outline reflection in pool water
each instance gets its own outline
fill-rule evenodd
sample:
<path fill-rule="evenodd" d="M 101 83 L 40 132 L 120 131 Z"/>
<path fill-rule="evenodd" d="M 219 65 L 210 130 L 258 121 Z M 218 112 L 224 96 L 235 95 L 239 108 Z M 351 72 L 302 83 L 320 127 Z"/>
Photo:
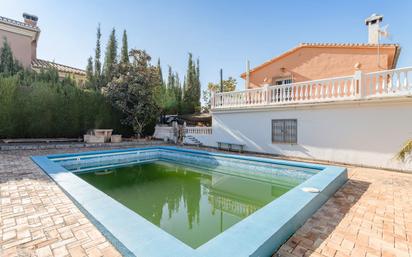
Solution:
<path fill-rule="evenodd" d="M 195 249 L 241 220 L 294 187 L 302 181 L 281 179 L 268 181 L 257 180 L 226 174 L 216 170 L 206 170 L 199 167 L 188 166 L 167 162 L 158 161 L 149 163 L 115 169 L 106 175 L 97 175 L 92 172 L 77 175 L 83 179 L 151 222 Z"/>

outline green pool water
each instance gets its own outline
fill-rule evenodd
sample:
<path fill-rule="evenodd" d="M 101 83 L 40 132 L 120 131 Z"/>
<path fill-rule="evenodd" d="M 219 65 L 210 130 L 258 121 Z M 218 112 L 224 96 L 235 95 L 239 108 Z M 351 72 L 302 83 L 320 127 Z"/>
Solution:
<path fill-rule="evenodd" d="M 109 174 L 100 175 L 93 172 L 89 173 L 76 174 L 81 178 L 149 221 L 193 248 L 196 248 L 203 244 L 297 185 L 297 181 L 273 180 L 267 182 L 230 175 L 215 171 L 172 163 L 160 161 L 156 162 L 143 164 L 111 170 Z"/>

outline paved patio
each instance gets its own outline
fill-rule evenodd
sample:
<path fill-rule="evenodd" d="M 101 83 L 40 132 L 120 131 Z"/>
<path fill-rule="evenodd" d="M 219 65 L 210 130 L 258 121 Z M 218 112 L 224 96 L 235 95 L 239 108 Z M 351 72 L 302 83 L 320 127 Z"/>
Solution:
<path fill-rule="evenodd" d="M 319 210 L 283 245 L 275 256 L 295 257 L 300 256 L 330 256 L 341 257 L 350 256 L 385 257 L 394 256 L 401 257 L 412 256 L 412 174 L 408 174 L 374 169 L 360 168 L 348 168 L 350 180 Z"/>
<path fill-rule="evenodd" d="M 333 197 L 286 242 L 274 256 L 333 256 L 337 257 L 348 256 L 412 256 L 412 174 L 408 174 L 372 169 L 349 167 L 350 180 Z M 32 155 L 41 155 L 59 152 L 74 152 L 92 150 L 87 148 L 77 149 L 66 149 L 11 151 L 0 151 L 0 256 L 121 256 L 117 251 L 61 190 L 57 185 L 53 182 L 28 158 Z"/>

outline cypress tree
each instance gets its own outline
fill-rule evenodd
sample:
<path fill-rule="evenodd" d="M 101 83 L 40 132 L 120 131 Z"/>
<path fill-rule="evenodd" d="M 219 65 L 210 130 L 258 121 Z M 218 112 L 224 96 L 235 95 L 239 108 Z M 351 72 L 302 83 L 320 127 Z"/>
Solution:
<path fill-rule="evenodd" d="M 160 58 L 158 58 L 157 66 L 158 74 L 160 80 L 163 86 L 164 83 L 162 71 L 160 60 Z"/>
<path fill-rule="evenodd" d="M 200 93 L 199 66 L 193 62 L 193 57 L 191 53 L 189 53 L 188 64 L 187 71 L 184 83 L 184 89 L 183 102 L 184 100 L 183 108 L 183 112 L 187 114 L 191 114 L 196 112 L 200 110 Z"/>
<path fill-rule="evenodd" d="M 186 76 L 184 76 L 182 90 L 182 98 L 183 102 L 186 96 L 186 87 L 187 89 L 186 82 Z"/>
<path fill-rule="evenodd" d="M 94 68 L 94 74 L 95 82 L 94 80 L 95 85 L 94 85 L 97 90 L 100 86 L 101 88 L 102 80 L 101 61 L 101 35 L 100 22 L 98 25 L 97 32 L 96 47 L 95 51 Z"/>
<path fill-rule="evenodd" d="M 94 82 L 93 67 L 93 60 L 91 56 L 88 59 L 88 61 L 86 69 L 86 76 L 88 85 L 90 85 Z"/>
<path fill-rule="evenodd" d="M 13 57 L 13 54 L 11 49 L 8 43 L 6 38 L 5 37 L 3 41 L 3 45 L 0 49 L 0 73 L 4 73 L 12 75 L 13 74 L 17 71 L 16 63 Z"/>
<path fill-rule="evenodd" d="M 194 105 L 195 111 L 200 111 L 200 105 L 201 91 L 200 74 L 200 64 L 199 59 L 198 57 L 196 64 L 195 75 L 195 88 L 194 93 L 195 91 L 194 98 Z"/>
<path fill-rule="evenodd" d="M 180 114 L 182 113 L 182 90 L 180 81 L 178 73 L 176 71 L 174 80 L 175 84 L 174 87 L 175 91 L 175 95 L 177 106 L 176 105 L 177 113 Z"/>
<path fill-rule="evenodd" d="M 155 93 L 157 101 L 158 106 L 159 106 L 161 116 L 162 115 L 166 115 L 169 110 L 169 105 L 170 103 L 165 82 L 163 80 L 162 70 L 161 68 L 160 59 L 159 57 L 156 68 L 157 76 L 156 76 L 158 81 L 156 87 Z"/>
<path fill-rule="evenodd" d="M 120 62 L 124 64 L 129 63 L 129 59 L 128 46 L 127 33 L 125 29 L 123 32 L 122 43 L 121 54 L 121 58 Z"/>
<path fill-rule="evenodd" d="M 117 41 L 115 32 L 115 28 L 113 28 L 111 33 L 107 44 L 105 56 L 104 73 L 105 78 L 108 82 L 112 80 L 114 76 L 115 72 L 114 70 L 117 64 Z"/>
<path fill-rule="evenodd" d="M 193 66 L 192 55 L 193 54 L 189 53 L 187 69 L 186 73 L 186 77 L 184 87 L 185 87 L 184 96 L 184 101 L 183 112 L 186 114 L 190 113 L 193 111 L 192 106 L 192 102 L 193 88 L 192 84 L 193 80 L 192 75 L 193 77 Z"/>
<path fill-rule="evenodd" d="M 174 86 L 175 92 L 178 92 L 179 87 L 181 90 L 181 86 L 179 76 L 177 72 L 175 72 L 174 75 Z"/>
<path fill-rule="evenodd" d="M 175 80 L 173 72 L 171 67 L 169 64 L 168 69 L 168 73 L 167 84 L 165 85 L 166 93 L 168 101 L 168 113 L 171 114 L 176 114 L 177 110 L 176 108 L 177 106 L 175 93 L 174 95 L 174 86 Z"/>
<path fill-rule="evenodd" d="M 167 85 L 167 89 L 173 91 L 173 88 L 175 83 L 174 78 L 174 74 L 173 74 L 171 66 L 169 64 L 168 71 L 168 76 Z"/>

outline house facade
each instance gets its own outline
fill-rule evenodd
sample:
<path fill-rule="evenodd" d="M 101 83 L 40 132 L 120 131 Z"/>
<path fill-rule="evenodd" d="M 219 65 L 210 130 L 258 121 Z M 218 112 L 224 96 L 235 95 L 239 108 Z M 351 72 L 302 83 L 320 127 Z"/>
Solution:
<path fill-rule="evenodd" d="M 412 67 L 397 68 L 396 63 L 400 48 L 397 44 L 382 45 L 377 42 L 369 42 L 364 44 L 304 44 L 242 75 L 246 80 L 246 90 L 220 93 L 215 93 L 212 98 L 212 127 L 209 134 L 205 134 L 206 128 L 187 133 L 205 145 L 216 147 L 221 143 L 228 143 L 241 145 L 247 151 L 272 154 L 282 156 L 400 170 L 412 171 L 412 157 L 402 161 L 395 157 L 407 140 L 412 139 Z M 380 33 L 379 29 L 370 25 L 378 26 L 383 16 L 373 15 L 365 21 L 370 33 Z M 369 40 L 379 39 L 379 35 L 369 35 Z"/>
<path fill-rule="evenodd" d="M 368 29 L 368 43 L 302 43 L 296 47 L 242 74 L 241 77 L 246 80 L 246 89 L 258 88 L 267 85 L 277 85 L 288 84 L 334 77 L 338 77 L 352 75 L 356 70 L 360 70 L 365 73 L 383 70 L 395 69 L 401 48 L 398 44 L 380 44 L 379 40 L 380 36 L 383 32 L 378 25 L 383 21 L 383 16 L 374 14 L 364 21 Z"/>
<path fill-rule="evenodd" d="M 357 70 L 362 70 L 364 73 L 382 70 L 387 70 L 395 68 L 400 51 L 399 45 L 395 44 L 382 44 L 378 46 L 377 44 L 338 44 L 316 43 L 303 43 L 293 49 L 254 68 L 249 73 L 249 83 L 245 84 L 248 89 L 261 87 L 266 84 L 273 85 L 280 85 L 327 78 L 352 75 Z M 246 79 L 246 73 L 242 73 L 241 77 Z M 378 54 L 378 47 L 380 53 Z"/>
<path fill-rule="evenodd" d="M 22 22 L 0 16 L 0 37 L 1 43 L 6 39 L 13 52 L 14 58 L 19 61 L 24 68 L 31 69 L 35 71 L 50 69 L 52 68 L 57 70 L 60 78 L 70 77 L 76 80 L 79 85 L 84 85 L 86 78 L 86 73 L 84 70 L 60 64 L 50 61 L 39 59 L 37 57 L 37 47 L 40 35 L 40 29 L 37 25 L 38 17 L 30 14 L 24 13 L 23 15 L 24 21 Z"/>

